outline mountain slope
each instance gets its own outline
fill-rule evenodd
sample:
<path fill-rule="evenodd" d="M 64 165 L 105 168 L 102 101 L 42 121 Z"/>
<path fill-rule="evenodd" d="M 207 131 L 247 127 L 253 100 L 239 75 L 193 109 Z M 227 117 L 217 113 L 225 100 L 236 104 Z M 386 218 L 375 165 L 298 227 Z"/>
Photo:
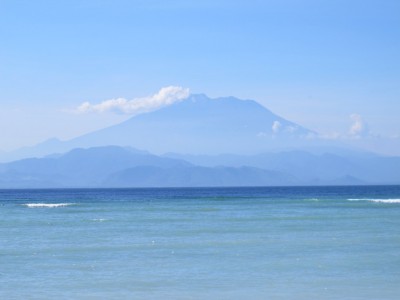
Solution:
<path fill-rule="evenodd" d="M 63 153 L 76 148 L 86 148 L 111 145 L 128 146 L 141 149 L 145 149 L 154 153 L 176 152 L 181 153 L 213 154 L 222 153 L 254 153 L 274 148 L 308 145 L 311 141 L 305 137 L 313 136 L 313 132 L 299 125 L 279 117 L 255 101 L 249 100 L 242 100 L 232 97 L 211 99 L 202 94 L 191 96 L 185 100 L 154 111 L 134 116 L 122 123 L 109 127 L 66 141 L 51 139 L 32 147 L 26 147 L 0 157 L 0 161 L 9 161 L 29 157 L 38 157 L 56 153 Z"/>
<path fill-rule="evenodd" d="M 74 146 L 87 147 L 111 144 L 141 148 L 157 153 L 162 153 L 172 151 L 183 153 L 219 153 L 228 151 L 243 152 L 253 152 L 259 149 L 281 146 L 285 146 L 295 141 L 297 143 L 312 132 L 298 125 L 279 117 L 254 101 L 248 100 L 240 100 L 235 97 L 211 99 L 203 95 L 192 95 L 186 100 L 158 110 L 136 116 L 120 124 L 91 133 L 75 139 L 68 142 Z"/>

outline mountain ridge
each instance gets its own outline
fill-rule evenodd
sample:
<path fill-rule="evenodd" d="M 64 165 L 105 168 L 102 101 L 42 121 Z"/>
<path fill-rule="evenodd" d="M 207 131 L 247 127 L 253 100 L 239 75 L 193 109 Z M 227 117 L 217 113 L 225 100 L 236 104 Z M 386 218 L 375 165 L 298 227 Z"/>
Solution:
<path fill-rule="evenodd" d="M 207 165 L 186 155 L 176 155 L 172 157 L 158 156 L 148 152 L 120 146 L 108 146 L 85 149 L 80 148 L 72 150 L 64 154 L 40 158 L 31 158 L 0 164 L 0 188 L 32 188 L 131 187 L 150 187 L 253 186 L 322 185 L 377 184 L 400 184 L 400 157 L 348 157 L 327 153 L 318 155 L 302 151 L 267 153 L 252 156 L 224 155 L 217 156 L 213 159 L 207 158 Z"/>

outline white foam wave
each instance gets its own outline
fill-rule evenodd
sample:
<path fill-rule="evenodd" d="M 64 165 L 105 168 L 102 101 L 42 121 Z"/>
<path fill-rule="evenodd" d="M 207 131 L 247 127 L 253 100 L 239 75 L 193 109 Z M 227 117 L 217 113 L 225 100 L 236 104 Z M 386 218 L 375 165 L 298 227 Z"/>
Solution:
<path fill-rule="evenodd" d="M 375 199 L 370 201 L 373 201 L 371 202 L 382 203 L 400 203 L 400 199 Z"/>
<path fill-rule="evenodd" d="M 28 203 L 26 204 L 22 204 L 30 208 L 50 208 L 63 207 L 67 206 L 74 205 L 74 203 Z"/>
<path fill-rule="evenodd" d="M 349 201 L 366 201 L 378 203 L 384 203 L 393 204 L 400 203 L 400 199 L 368 199 L 362 198 L 364 199 L 346 199 Z"/>
<path fill-rule="evenodd" d="M 321 201 L 317 198 L 308 198 L 310 199 L 305 199 L 306 201 L 313 202 L 317 202 Z"/>

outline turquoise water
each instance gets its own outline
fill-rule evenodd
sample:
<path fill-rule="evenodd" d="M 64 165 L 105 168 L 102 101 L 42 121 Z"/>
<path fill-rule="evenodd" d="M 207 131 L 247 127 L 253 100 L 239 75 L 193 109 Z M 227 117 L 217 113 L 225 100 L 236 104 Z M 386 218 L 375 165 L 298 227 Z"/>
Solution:
<path fill-rule="evenodd" d="M 181 189 L 13 190 L 0 190 L 0 299 L 288 299 L 400 299 L 400 186 L 371 186 L 363 187 L 245 188 Z"/>

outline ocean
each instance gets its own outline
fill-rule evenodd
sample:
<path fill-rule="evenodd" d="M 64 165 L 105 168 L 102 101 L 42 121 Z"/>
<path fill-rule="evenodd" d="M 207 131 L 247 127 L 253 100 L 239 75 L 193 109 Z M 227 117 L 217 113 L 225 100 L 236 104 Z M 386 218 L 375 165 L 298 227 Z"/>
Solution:
<path fill-rule="evenodd" d="M 400 299 L 400 186 L 359 186 L 355 187 L 304 187 L 115 189 L 0 190 L 0 299 L 283 299 L 378 299 Z"/>

